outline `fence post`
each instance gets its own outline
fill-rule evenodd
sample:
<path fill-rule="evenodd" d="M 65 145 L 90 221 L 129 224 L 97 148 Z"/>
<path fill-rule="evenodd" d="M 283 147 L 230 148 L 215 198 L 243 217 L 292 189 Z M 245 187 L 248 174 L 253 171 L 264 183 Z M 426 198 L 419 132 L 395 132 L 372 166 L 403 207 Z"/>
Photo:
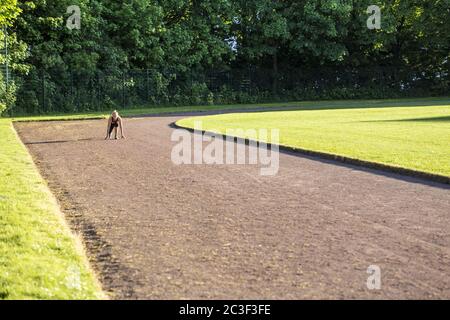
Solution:
<path fill-rule="evenodd" d="M 4 30 L 4 37 L 5 55 L 5 69 L 6 87 L 6 93 L 8 93 L 9 89 L 9 68 L 8 49 L 8 35 L 7 28 L 5 25 Z"/>
<path fill-rule="evenodd" d="M 125 101 L 125 71 L 123 71 L 122 78 L 122 105 L 125 110 L 125 104 L 126 106 Z"/>
<path fill-rule="evenodd" d="M 95 77 L 90 77 L 90 82 L 89 80 L 90 86 L 90 104 L 89 109 L 92 110 L 94 109 L 94 96 L 93 98 L 95 91 Z"/>
<path fill-rule="evenodd" d="M 77 105 L 77 111 L 79 112 L 81 108 L 80 93 L 80 79 L 79 75 L 76 75 L 75 82 L 76 97 Z"/>
<path fill-rule="evenodd" d="M 42 94 L 42 111 L 46 112 L 46 108 L 45 95 L 45 76 L 44 72 L 42 72 L 41 77 Z"/>
<path fill-rule="evenodd" d="M 189 70 L 189 86 L 190 86 L 189 90 L 190 94 L 190 99 L 189 97 L 190 103 L 188 104 L 193 104 L 194 100 L 193 99 L 193 72 L 191 67 Z"/>
<path fill-rule="evenodd" d="M 146 103 L 149 104 L 150 100 L 150 85 L 149 74 L 149 70 L 147 67 L 146 72 Z"/>
<path fill-rule="evenodd" d="M 97 111 L 101 111 L 103 109 L 102 104 L 101 83 L 101 77 L 97 70 L 96 74 L 97 80 L 97 84 L 96 97 Z"/>
<path fill-rule="evenodd" d="M 7 28 L 5 25 L 3 29 L 4 34 L 4 38 L 5 58 L 5 100 L 6 110 L 9 112 L 10 116 L 13 116 L 13 112 L 12 107 L 10 110 L 9 107 L 8 103 L 9 89 L 9 71 L 8 42 L 8 37 Z"/>
<path fill-rule="evenodd" d="M 75 103 L 74 94 L 74 88 L 73 90 L 74 84 L 73 74 L 71 71 L 70 76 L 70 99 L 71 103 Z"/>

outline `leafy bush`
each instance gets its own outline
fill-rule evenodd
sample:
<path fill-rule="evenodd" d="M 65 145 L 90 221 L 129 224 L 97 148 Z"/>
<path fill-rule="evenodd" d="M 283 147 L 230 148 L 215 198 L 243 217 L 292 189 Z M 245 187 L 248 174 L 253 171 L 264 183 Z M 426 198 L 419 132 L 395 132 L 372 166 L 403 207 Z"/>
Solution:
<path fill-rule="evenodd" d="M 0 73 L 0 117 L 6 110 L 6 112 L 11 111 L 16 101 L 16 86 L 14 82 L 10 82 L 8 86 L 8 89 L 2 75 Z"/>

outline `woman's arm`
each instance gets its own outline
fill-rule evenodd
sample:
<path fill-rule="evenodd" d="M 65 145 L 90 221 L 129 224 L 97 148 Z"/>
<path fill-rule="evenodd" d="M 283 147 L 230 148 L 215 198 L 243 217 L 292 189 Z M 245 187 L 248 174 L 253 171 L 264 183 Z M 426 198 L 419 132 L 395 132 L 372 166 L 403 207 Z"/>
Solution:
<path fill-rule="evenodd" d="M 105 139 L 108 139 L 109 135 L 109 132 L 111 125 L 112 120 L 110 116 L 108 120 L 107 131 Z"/>
<path fill-rule="evenodd" d="M 123 121 L 121 117 L 119 119 L 120 133 L 121 131 L 121 138 L 125 139 L 123 124 Z"/>

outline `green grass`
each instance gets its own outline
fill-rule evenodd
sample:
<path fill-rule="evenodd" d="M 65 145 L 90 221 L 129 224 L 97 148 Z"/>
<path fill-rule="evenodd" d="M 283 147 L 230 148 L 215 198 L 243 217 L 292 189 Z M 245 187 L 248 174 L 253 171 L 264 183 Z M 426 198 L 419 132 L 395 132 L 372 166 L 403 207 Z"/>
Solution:
<path fill-rule="evenodd" d="M 0 299 L 101 299 L 106 298 L 89 266 L 79 239 L 72 235 L 71 231 L 66 224 L 56 201 L 50 192 L 45 182 L 38 172 L 29 154 L 15 133 L 10 120 L 6 119 L 0 119 Z"/>
<path fill-rule="evenodd" d="M 366 107 L 377 107 L 401 105 L 406 104 L 412 106 L 424 106 L 432 103 L 437 104 L 448 103 L 448 99 L 438 98 L 421 98 L 417 99 L 400 99 L 378 100 L 359 100 L 315 101 L 313 102 L 309 101 L 273 103 L 245 104 L 223 105 L 199 106 L 154 107 L 123 109 L 118 109 L 121 115 L 126 117 L 133 116 L 170 113 L 193 112 L 229 110 L 241 110 L 259 108 L 300 108 L 304 110 L 308 109 L 329 108 L 359 108 L 362 104 Z M 102 111 L 79 113 L 58 113 L 34 116 L 21 116 L 10 118 L 14 121 L 33 121 L 56 120 L 72 120 L 95 119 L 107 118 L 112 110 L 110 111 Z"/>
<path fill-rule="evenodd" d="M 243 105 L 239 104 L 235 105 L 222 105 L 200 106 L 188 106 L 166 107 L 152 107 L 142 108 L 118 109 L 121 115 L 127 117 L 143 115 L 162 114 L 189 112 L 198 112 L 211 111 L 224 110 L 245 109 L 249 109 L 257 107 L 265 107 L 296 106 L 296 103 L 273 103 L 269 104 L 264 104 L 250 105 L 252 104 Z M 103 111 L 80 113 L 57 113 L 45 115 L 31 116 L 21 116 L 10 118 L 14 121 L 42 121 L 49 120 L 53 121 L 58 120 L 72 120 L 95 119 L 100 119 L 108 117 L 110 114 L 111 111 Z"/>
<path fill-rule="evenodd" d="M 202 120 L 204 130 L 222 133 L 228 128 L 256 129 L 263 128 L 280 130 L 280 144 L 287 146 L 328 153 L 435 174 L 450 176 L 450 99 L 422 99 L 420 100 L 391 100 L 347 102 L 333 102 L 307 103 L 295 111 L 266 112 L 238 114 L 229 114 L 189 118 L 178 121 L 179 125 L 192 128 L 195 121 Z"/>

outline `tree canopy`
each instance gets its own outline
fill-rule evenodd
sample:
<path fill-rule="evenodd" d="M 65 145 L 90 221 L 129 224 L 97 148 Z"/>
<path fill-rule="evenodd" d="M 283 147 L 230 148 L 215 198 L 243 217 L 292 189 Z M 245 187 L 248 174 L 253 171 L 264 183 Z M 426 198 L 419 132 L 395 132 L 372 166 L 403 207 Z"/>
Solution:
<path fill-rule="evenodd" d="M 152 69 L 163 73 L 168 70 L 181 74 L 203 73 L 208 70 L 246 69 L 250 66 L 267 69 L 276 74 L 294 68 L 317 70 L 324 68 L 372 68 L 383 67 L 400 68 L 419 73 L 448 73 L 450 61 L 449 56 L 450 30 L 450 0 L 278 0 L 132 0 L 126 1 L 104 0 L 32 0 L 26 1 L 0 0 L 0 26 L 8 26 L 11 39 L 11 63 L 18 72 L 45 75 L 57 74 L 64 78 L 74 74 L 95 75 L 100 71 L 119 74 L 125 70 L 139 70 Z M 66 27 L 67 9 L 71 5 L 78 5 L 81 10 L 81 30 L 71 30 Z M 366 23 L 368 18 L 367 7 L 374 4 L 381 8 L 381 30 L 368 30 Z"/>

